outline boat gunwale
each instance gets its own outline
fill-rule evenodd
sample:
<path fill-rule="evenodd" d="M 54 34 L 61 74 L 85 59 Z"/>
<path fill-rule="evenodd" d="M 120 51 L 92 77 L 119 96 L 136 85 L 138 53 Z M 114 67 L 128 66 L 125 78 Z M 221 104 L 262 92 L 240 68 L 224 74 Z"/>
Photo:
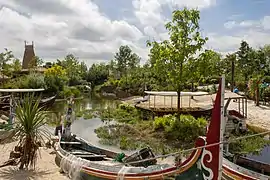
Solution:
<path fill-rule="evenodd" d="M 172 167 L 169 167 L 161 170 L 157 170 L 152 172 L 142 173 L 125 173 L 125 177 L 135 177 L 139 178 L 139 177 L 143 178 L 146 176 L 163 176 L 167 174 L 183 173 L 184 172 L 187 170 L 197 162 L 201 155 L 202 149 L 200 148 L 195 150 L 190 154 L 190 155 L 184 162 L 179 165 L 172 165 Z M 117 177 L 119 172 L 106 171 L 106 170 L 99 169 L 92 167 L 84 166 L 83 164 L 82 169 L 83 171 L 87 173 L 91 173 L 90 171 L 94 172 L 95 173 L 99 173 L 104 175 L 115 176 Z M 68 154 L 70 154 L 69 152 L 65 150 L 61 147 L 60 142 L 62 140 L 59 140 L 59 150 L 58 148 L 57 153 L 61 158 L 67 157 Z M 91 146 L 92 145 L 80 137 L 76 137 L 77 140 L 81 140 L 85 143 Z M 87 160 L 85 160 L 94 163 L 96 162 Z M 103 165 L 106 166 L 111 167 L 108 165 Z M 69 159 L 68 161 L 71 163 Z M 113 151 L 108 151 L 111 152 Z M 125 165 L 124 163 L 123 166 Z M 179 171 L 181 172 L 176 172 Z"/>

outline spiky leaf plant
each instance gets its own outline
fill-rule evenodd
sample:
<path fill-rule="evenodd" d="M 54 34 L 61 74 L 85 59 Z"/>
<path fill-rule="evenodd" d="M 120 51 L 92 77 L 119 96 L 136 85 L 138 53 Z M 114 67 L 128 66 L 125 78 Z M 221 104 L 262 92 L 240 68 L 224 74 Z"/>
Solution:
<path fill-rule="evenodd" d="M 23 98 L 23 102 L 17 104 L 16 110 L 15 133 L 16 131 L 15 137 L 19 139 L 18 147 L 21 147 L 21 154 L 19 163 L 20 165 L 20 169 L 28 168 L 30 166 L 34 168 L 36 163 L 38 150 L 40 144 L 45 142 L 45 138 L 49 138 L 49 134 L 44 127 L 46 120 L 47 113 L 43 107 L 38 107 L 41 99 L 40 97 L 35 97 L 33 93 L 32 95 L 28 94 Z"/>

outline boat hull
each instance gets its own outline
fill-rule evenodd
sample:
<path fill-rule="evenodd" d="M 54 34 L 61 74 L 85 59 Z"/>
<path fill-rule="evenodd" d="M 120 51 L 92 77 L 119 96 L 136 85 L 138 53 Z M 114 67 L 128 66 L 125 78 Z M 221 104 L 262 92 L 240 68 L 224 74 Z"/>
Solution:
<path fill-rule="evenodd" d="M 128 172 L 128 168 L 123 166 L 123 165 L 116 170 L 112 170 L 112 167 L 100 167 L 103 166 L 94 167 L 90 165 L 82 165 L 77 172 L 74 172 L 75 162 L 77 158 L 68 160 L 66 158 L 69 154 L 69 152 L 65 151 L 59 144 L 59 148 L 56 154 L 55 162 L 61 169 L 61 161 L 65 158 L 65 169 L 72 177 L 76 176 L 79 180 L 90 180 L 97 179 L 95 180 L 116 179 L 122 177 L 126 180 L 143 180 L 147 179 L 152 180 L 166 179 L 197 180 L 203 180 L 204 178 L 203 174 L 206 173 L 202 167 L 203 158 L 202 156 L 204 149 L 198 149 L 192 152 L 190 156 L 187 160 L 180 164 L 163 169 L 158 170 L 151 172 L 143 173 L 145 172 Z M 222 170 L 223 168 L 222 177 L 223 180 L 235 180 L 239 179 L 252 180 L 269 180 L 270 177 L 250 170 L 246 169 L 231 162 L 225 158 L 223 158 L 223 163 Z M 88 144 L 90 149 L 94 151 L 103 151 L 99 148 Z M 111 156 L 115 156 L 117 153 L 112 152 L 106 150 L 102 153 L 107 153 Z M 125 171 L 126 168 L 126 173 L 120 173 Z M 201 145 L 202 142 L 197 144 Z"/>
<path fill-rule="evenodd" d="M 49 97 L 50 98 L 41 99 L 39 103 L 39 107 L 48 108 L 52 107 L 55 102 L 56 98 L 56 94 L 55 96 Z M 0 105 L 0 110 L 3 111 L 9 111 L 10 109 L 10 103 L 8 102 L 1 102 Z"/>
<path fill-rule="evenodd" d="M 203 179 L 201 170 L 197 168 L 197 164 L 201 157 L 203 149 L 198 149 L 192 152 L 190 157 L 182 163 L 177 165 L 171 165 L 168 167 L 164 168 L 157 166 L 157 168 L 154 166 L 148 169 L 140 170 L 141 167 L 132 167 L 131 166 L 132 170 L 122 164 L 120 166 L 116 167 L 111 166 L 107 167 L 101 165 L 93 166 L 94 162 L 90 162 L 90 165 L 83 165 L 80 167 L 78 172 L 74 173 L 70 173 L 75 164 L 81 164 L 75 161 L 79 159 L 80 163 L 82 158 L 73 159 L 75 158 L 69 158 L 71 159 L 66 158 L 69 153 L 67 152 L 59 146 L 56 155 L 55 162 L 63 171 L 67 173 L 72 177 L 76 176 L 79 179 L 87 180 L 88 179 L 116 179 L 122 176 L 126 180 L 143 180 L 147 179 L 151 180 L 170 179 L 174 179 L 189 180 L 192 176 L 192 179 L 197 180 Z M 63 163 L 63 159 L 65 162 Z"/>

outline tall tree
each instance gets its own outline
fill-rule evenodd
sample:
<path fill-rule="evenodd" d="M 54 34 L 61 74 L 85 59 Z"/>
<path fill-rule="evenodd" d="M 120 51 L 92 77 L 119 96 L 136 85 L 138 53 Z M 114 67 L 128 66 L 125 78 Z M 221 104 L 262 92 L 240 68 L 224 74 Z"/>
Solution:
<path fill-rule="evenodd" d="M 11 65 L 11 66 L 13 70 L 13 71 L 17 72 L 21 70 L 22 68 L 22 64 L 19 59 L 14 59 Z"/>
<path fill-rule="evenodd" d="M 81 64 L 79 62 L 78 58 L 76 57 L 72 54 L 68 54 L 64 59 L 65 60 L 57 60 L 56 64 L 63 67 L 65 70 L 66 68 L 67 75 L 69 79 L 69 85 L 75 85 L 79 84 L 80 80 L 82 79 L 81 68 Z"/>
<path fill-rule="evenodd" d="M 206 42 L 208 38 L 202 38 L 200 34 L 199 21 L 200 17 L 200 13 L 198 10 L 185 8 L 182 10 L 177 10 L 173 12 L 172 21 L 164 25 L 169 32 L 170 39 L 162 42 L 157 46 L 155 42 L 148 42 L 148 45 L 155 47 L 159 47 L 158 53 L 160 58 L 157 59 L 155 64 L 161 72 L 164 72 L 164 67 L 167 71 L 167 74 L 169 79 L 177 92 L 178 96 L 177 101 L 177 109 L 180 114 L 180 94 L 183 89 L 183 83 L 188 80 L 189 75 L 189 71 L 185 67 L 189 62 L 194 60 L 195 55 L 202 47 Z"/>
<path fill-rule="evenodd" d="M 12 51 L 10 51 L 6 48 L 5 47 L 5 51 L 1 53 L 0 54 L 0 66 L 2 79 L 4 79 L 5 74 L 6 75 L 10 75 L 11 73 L 11 69 L 9 63 L 11 61 L 14 59 L 14 55 L 13 55 Z"/>
<path fill-rule="evenodd" d="M 235 65 L 236 61 L 236 54 L 234 53 L 230 54 L 227 54 L 225 58 L 222 60 L 222 64 L 224 75 L 225 73 L 227 77 L 226 78 L 230 79 L 230 87 L 232 93 L 233 91 L 234 86 L 235 88 L 235 74 L 236 70 L 237 70 Z"/>
<path fill-rule="evenodd" d="M 240 47 L 238 51 L 237 52 L 238 57 L 237 60 L 237 64 L 239 71 L 240 69 L 242 74 L 243 74 L 245 82 L 247 82 L 249 77 L 252 73 L 252 68 L 251 63 L 252 65 L 252 58 L 251 60 L 250 53 L 251 49 L 249 45 L 246 41 L 242 41 L 240 45 Z"/>
<path fill-rule="evenodd" d="M 133 69 L 138 66 L 140 61 L 140 57 L 135 53 L 133 53 L 129 46 L 125 45 L 126 46 L 120 46 L 119 50 L 120 51 L 116 53 L 114 58 L 115 58 L 117 69 L 120 74 L 120 77 L 125 76 L 127 75 L 127 71 Z"/>

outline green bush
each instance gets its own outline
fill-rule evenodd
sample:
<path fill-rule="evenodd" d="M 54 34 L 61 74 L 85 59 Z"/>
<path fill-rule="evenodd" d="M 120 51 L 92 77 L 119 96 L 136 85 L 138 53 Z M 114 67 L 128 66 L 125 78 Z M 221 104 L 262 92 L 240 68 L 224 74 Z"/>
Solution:
<path fill-rule="evenodd" d="M 205 134 L 205 130 L 207 123 L 206 119 L 202 118 L 197 119 L 190 115 L 181 115 L 179 120 L 176 116 L 170 115 L 166 115 L 162 117 L 156 117 L 154 123 L 154 127 L 157 131 L 157 129 L 162 129 L 164 130 L 167 137 L 168 138 L 172 139 L 176 139 L 185 142 L 191 142 L 199 136 Z"/>
<path fill-rule="evenodd" d="M 140 119 L 139 114 L 139 113 L 136 108 L 130 105 L 126 104 L 121 104 L 115 109 L 106 109 L 101 112 L 101 114 L 100 118 L 103 120 L 110 120 L 112 119 L 119 122 L 124 123 L 128 123 L 133 124 L 139 120 Z"/>
<path fill-rule="evenodd" d="M 245 81 L 237 81 L 239 82 L 235 82 L 235 86 L 237 87 L 239 91 L 244 91 L 244 93 L 247 89 L 247 86 Z"/>
<path fill-rule="evenodd" d="M 266 76 L 262 79 L 264 79 L 264 82 L 269 83 L 270 83 L 270 76 Z"/>
<path fill-rule="evenodd" d="M 72 87 L 64 86 L 63 91 L 60 91 L 59 93 L 59 97 L 62 98 L 67 98 L 71 96 L 74 96 L 75 98 L 80 96 L 81 94 L 80 90 L 77 88 L 73 86 Z"/>

